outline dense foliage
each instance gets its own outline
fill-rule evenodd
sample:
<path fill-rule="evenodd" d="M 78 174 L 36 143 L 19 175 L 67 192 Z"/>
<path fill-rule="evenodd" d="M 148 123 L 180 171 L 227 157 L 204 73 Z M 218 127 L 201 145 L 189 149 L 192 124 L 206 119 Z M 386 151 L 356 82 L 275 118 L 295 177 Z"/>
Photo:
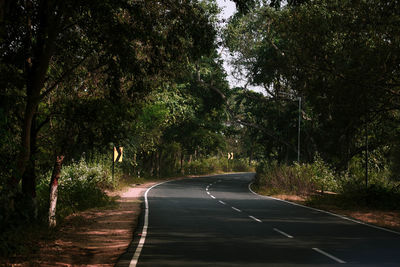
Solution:
<path fill-rule="evenodd" d="M 2 229 L 15 225 L 47 220 L 44 206 L 48 208 L 50 225 L 55 225 L 55 217 L 95 205 L 96 201 L 84 204 L 82 194 L 97 195 L 100 203 L 104 196 L 104 185 L 109 185 L 112 151 L 114 146 L 124 146 L 124 163 L 116 163 L 117 172 L 136 177 L 169 176 L 184 173 L 196 173 L 224 169 L 224 163 L 208 164 L 205 158 L 212 157 L 225 160 L 226 114 L 224 107 L 229 90 L 221 60 L 216 52 L 217 15 L 218 9 L 215 1 L 101 1 L 51 1 L 6 1 L 1 3 L 0 54 L 1 85 L 0 100 L 0 188 L 1 192 L 0 221 Z M 92 167 L 82 164 L 84 158 Z M 56 212 L 57 198 L 60 207 Z"/>
<path fill-rule="evenodd" d="M 225 32 L 226 42 L 234 56 L 233 63 L 237 72 L 248 79 L 249 84 L 261 86 L 265 89 L 266 94 L 256 94 L 245 91 L 238 93 L 236 117 L 254 128 L 254 134 L 258 135 L 265 148 L 263 156 L 290 163 L 296 156 L 298 112 L 296 109 L 298 98 L 301 97 L 301 161 L 311 162 L 316 153 L 340 171 L 346 170 L 355 157 L 365 157 L 365 152 L 382 155 L 380 164 L 393 166 L 393 177 L 398 177 L 398 154 L 399 116 L 400 42 L 399 38 L 400 6 L 396 1 L 338 1 L 324 0 L 285 5 L 277 8 L 263 3 L 258 3 L 246 13 L 232 18 Z"/>
<path fill-rule="evenodd" d="M 15 230 L 40 221 L 55 227 L 56 220 L 76 211 L 111 202 L 104 191 L 117 187 L 123 181 L 130 183 L 152 177 L 176 176 L 225 171 L 249 171 L 255 162 L 260 162 L 255 185 L 264 190 L 311 196 L 316 192 L 333 191 L 345 197 L 352 195 L 355 202 L 373 195 L 374 205 L 398 201 L 400 160 L 400 5 L 398 1 L 272 0 L 235 0 L 237 11 L 222 31 L 218 24 L 218 8 L 215 0 L 153 1 L 110 0 L 104 1 L 0 0 L 0 227 L 3 231 L 0 240 L 5 254 L 15 248 L 17 241 L 9 240 Z M 230 88 L 217 47 L 222 42 L 231 52 L 235 75 L 246 82 L 246 86 Z M 111 177 L 112 153 L 115 146 L 124 147 L 123 163 L 115 163 L 115 179 Z M 248 85 L 263 87 L 263 94 L 247 90 Z M 398 204 L 384 205 L 398 209 Z M 235 158 L 228 160 L 227 153 Z"/>

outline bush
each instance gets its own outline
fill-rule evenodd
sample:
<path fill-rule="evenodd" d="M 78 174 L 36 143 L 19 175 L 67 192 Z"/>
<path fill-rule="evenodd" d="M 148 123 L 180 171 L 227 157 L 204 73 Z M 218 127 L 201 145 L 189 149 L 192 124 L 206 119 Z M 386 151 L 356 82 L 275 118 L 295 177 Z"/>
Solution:
<path fill-rule="evenodd" d="M 62 170 L 59 182 L 57 208 L 57 219 L 60 219 L 72 213 L 90 208 L 104 206 L 110 203 L 110 200 L 104 190 L 113 188 L 113 183 L 111 175 L 110 167 L 103 164 L 89 164 L 83 158 L 82 160 L 63 167 Z M 41 179 L 38 185 L 37 190 L 39 208 L 43 218 L 47 218 L 49 191 L 49 185 L 51 173 L 48 173 L 45 178 Z"/>
<path fill-rule="evenodd" d="M 185 163 L 184 168 L 185 173 L 188 174 L 206 174 L 211 173 L 222 172 L 223 170 L 223 162 L 219 159 L 216 157 L 212 157 L 210 158 L 205 158 L 191 161 L 190 163 Z"/>
<path fill-rule="evenodd" d="M 228 164 L 228 159 L 224 158 L 214 157 L 209 158 L 205 158 L 194 160 L 189 163 L 185 163 L 184 168 L 186 174 L 208 174 L 221 172 L 228 171 L 233 171 L 244 172 L 253 171 L 253 167 L 249 166 L 246 159 L 241 159 L 229 160 Z"/>
<path fill-rule="evenodd" d="M 372 208 L 393 210 L 394 209 L 400 209 L 400 183 L 392 180 L 391 177 L 391 171 L 386 167 L 378 167 L 371 164 L 368 170 L 368 185 L 366 185 L 365 174 L 365 167 L 361 159 L 356 159 L 351 162 L 349 170 L 341 175 L 341 197 L 342 201 L 354 206 L 366 206 Z"/>
<path fill-rule="evenodd" d="M 256 169 L 256 174 L 255 185 L 260 190 L 266 191 L 273 194 L 276 193 L 285 193 L 301 195 L 307 195 L 314 194 L 317 190 L 326 191 L 338 191 L 338 184 L 333 173 L 328 166 L 321 158 L 317 156 L 312 164 L 300 164 L 296 163 L 290 166 L 286 165 L 280 165 L 276 162 L 261 162 Z"/>
<path fill-rule="evenodd" d="M 252 172 L 254 171 L 254 167 L 248 163 L 248 159 L 244 158 L 239 158 L 241 159 L 234 159 L 232 163 L 232 171 L 243 172 Z"/>

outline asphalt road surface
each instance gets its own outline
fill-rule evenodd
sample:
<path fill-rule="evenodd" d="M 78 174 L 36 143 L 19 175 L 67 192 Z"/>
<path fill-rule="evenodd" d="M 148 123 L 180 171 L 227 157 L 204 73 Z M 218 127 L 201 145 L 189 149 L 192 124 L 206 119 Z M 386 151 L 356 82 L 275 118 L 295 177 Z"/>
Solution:
<path fill-rule="evenodd" d="M 257 195 L 249 190 L 249 184 L 255 174 L 230 174 L 190 179 L 178 180 L 160 184 L 149 190 L 146 195 L 147 211 L 143 213 L 142 223 L 129 250 L 120 260 L 117 266 L 175 266 L 333 266 L 337 265 L 356 266 L 400 266 L 400 234 L 365 225 L 330 214 L 270 198 Z"/>

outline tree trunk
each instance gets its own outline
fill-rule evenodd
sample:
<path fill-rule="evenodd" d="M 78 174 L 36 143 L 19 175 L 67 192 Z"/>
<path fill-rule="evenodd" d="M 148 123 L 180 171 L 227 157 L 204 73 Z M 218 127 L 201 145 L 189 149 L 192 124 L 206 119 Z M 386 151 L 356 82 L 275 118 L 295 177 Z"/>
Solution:
<path fill-rule="evenodd" d="M 49 227 L 55 227 L 56 225 L 56 208 L 58 193 L 58 183 L 60 176 L 62 166 L 64 159 L 64 155 L 56 156 L 56 160 L 54 165 L 51 179 L 50 184 L 50 196 L 49 217 Z"/>
<path fill-rule="evenodd" d="M 154 152 L 151 152 L 150 161 L 150 176 L 154 176 Z"/>
<path fill-rule="evenodd" d="M 163 152 L 161 148 L 159 149 L 158 162 L 158 177 L 161 177 L 162 167 L 162 160 Z"/>
<path fill-rule="evenodd" d="M 132 167 L 133 176 L 137 175 L 136 174 L 137 159 L 137 155 L 138 154 L 134 153 L 133 158 L 133 169 Z"/>
<path fill-rule="evenodd" d="M 173 171 L 177 170 L 175 169 L 177 164 L 177 157 L 178 157 L 177 153 L 174 152 L 173 156 L 173 160 L 172 169 Z"/>
<path fill-rule="evenodd" d="M 36 148 L 37 140 L 36 117 L 34 115 L 32 122 L 30 138 L 31 139 L 30 144 L 30 157 L 24 172 L 22 176 L 22 191 L 28 213 L 31 218 L 36 219 L 38 214 L 36 202 L 36 175 L 35 171 L 36 163 L 35 155 L 37 151 L 37 146 Z"/>
<path fill-rule="evenodd" d="M 160 174 L 159 156 L 160 156 L 159 152 L 157 150 L 155 153 L 155 176 L 159 178 Z"/>
<path fill-rule="evenodd" d="M 40 22 L 39 27 L 35 33 L 33 29 L 31 18 L 28 16 L 26 28 L 27 32 L 24 42 L 24 46 L 27 51 L 31 50 L 33 54 L 28 54 L 25 60 L 26 93 L 26 103 L 23 122 L 20 148 L 20 152 L 17 159 L 17 169 L 9 184 L 15 188 L 21 180 L 31 156 L 31 134 L 33 117 L 41 100 L 41 91 L 44 87 L 45 79 L 50 63 L 51 58 L 54 52 L 55 42 L 59 20 L 59 14 L 52 18 L 52 14 L 46 12 L 48 3 L 44 2 L 39 15 Z M 28 13 L 32 10 L 32 1 L 27 1 L 26 6 Z M 36 38 L 36 42 L 32 41 Z"/>
<path fill-rule="evenodd" d="M 184 174 L 183 164 L 184 160 L 184 153 L 182 150 L 181 154 L 180 165 L 180 173 L 183 174 Z"/>
<path fill-rule="evenodd" d="M 253 158 L 253 149 L 251 146 L 249 156 L 249 161 L 248 165 L 251 166 Z"/>

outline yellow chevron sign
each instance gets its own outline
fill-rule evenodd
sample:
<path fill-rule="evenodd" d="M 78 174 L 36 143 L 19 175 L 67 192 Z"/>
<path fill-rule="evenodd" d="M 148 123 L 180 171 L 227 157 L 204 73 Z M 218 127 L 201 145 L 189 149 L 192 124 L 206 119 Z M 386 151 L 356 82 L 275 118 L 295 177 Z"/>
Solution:
<path fill-rule="evenodd" d="M 123 156 L 123 147 L 114 147 L 114 162 L 122 162 Z"/>

